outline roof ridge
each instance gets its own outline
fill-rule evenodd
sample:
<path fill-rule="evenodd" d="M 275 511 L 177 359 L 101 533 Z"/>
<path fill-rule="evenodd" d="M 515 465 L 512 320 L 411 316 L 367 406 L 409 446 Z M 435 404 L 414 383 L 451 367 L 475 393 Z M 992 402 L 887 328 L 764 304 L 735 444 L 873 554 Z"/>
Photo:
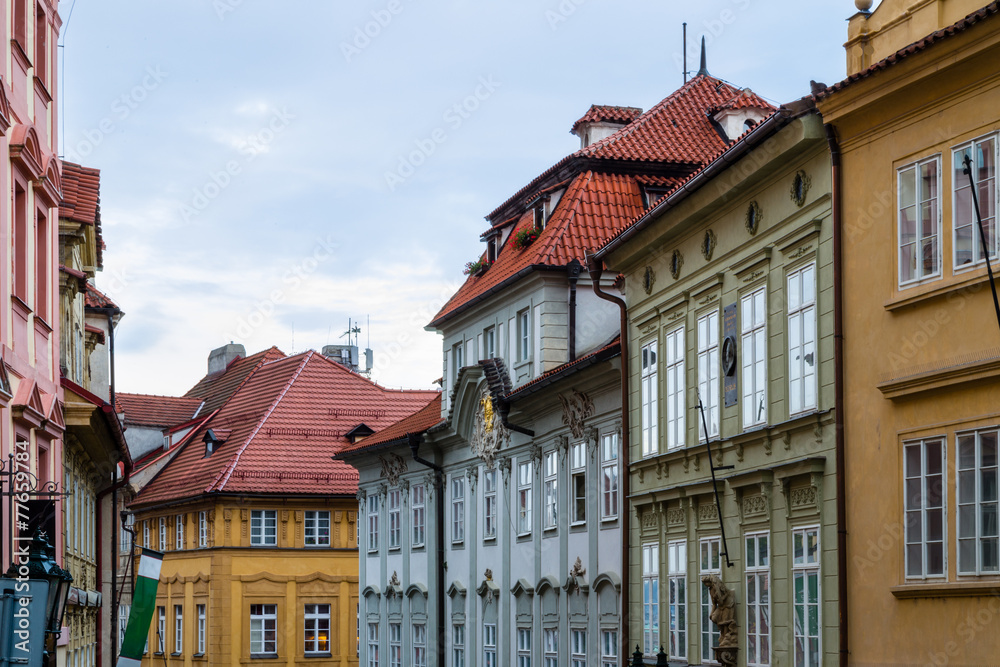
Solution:
<path fill-rule="evenodd" d="M 225 472 L 225 477 L 219 483 L 218 479 L 204 492 L 221 491 L 231 476 L 242 454 L 271 415 L 279 404 L 314 354 L 314 350 L 309 350 L 304 356 L 297 369 L 290 378 L 267 412 L 231 459 Z"/>

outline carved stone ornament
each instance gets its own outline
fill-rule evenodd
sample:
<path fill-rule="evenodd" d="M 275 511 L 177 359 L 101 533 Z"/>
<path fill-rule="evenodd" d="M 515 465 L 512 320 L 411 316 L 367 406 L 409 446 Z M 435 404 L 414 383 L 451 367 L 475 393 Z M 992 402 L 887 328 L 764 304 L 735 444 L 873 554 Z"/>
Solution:
<path fill-rule="evenodd" d="M 760 207 L 756 201 L 752 201 L 748 206 L 745 218 L 745 226 L 749 234 L 752 236 L 756 234 L 760 225 L 762 215 Z"/>
<path fill-rule="evenodd" d="M 699 504 L 699 521 L 703 523 L 710 523 L 718 520 L 718 507 L 713 503 Z"/>
<path fill-rule="evenodd" d="M 494 409 L 493 400 L 485 389 L 480 396 L 479 407 L 476 416 L 471 442 L 472 452 L 483 460 L 488 468 L 492 468 L 498 451 L 509 443 L 510 435 L 508 430 L 504 427 Z"/>
<path fill-rule="evenodd" d="M 670 264 L 670 272 L 673 279 L 679 279 L 681 268 L 684 262 L 682 253 L 678 250 L 675 249 L 671 255 Z"/>
<path fill-rule="evenodd" d="M 394 570 L 392 574 L 389 582 L 389 586 L 394 589 L 400 587 L 400 582 L 398 576 L 397 571 Z"/>
<path fill-rule="evenodd" d="M 580 584 L 578 578 L 583 578 L 586 574 L 586 569 L 582 564 L 581 558 L 578 556 L 574 564 L 569 572 L 569 577 L 576 592 L 578 595 L 580 592 Z"/>
<path fill-rule="evenodd" d="M 489 605 L 494 601 L 494 596 L 492 588 L 487 587 L 487 592 L 485 600 L 486 604 Z M 493 577 L 492 569 L 486 568 L 484 575 L 486 581 L 491 582 Z"/>
<path fill-rule="evenodd" d="M 702 243 L 701 251 L 706 261 L 711 260 L 717 245 L 717 238 L 714 232 L 710 229 L 705 232 Z"/>
<path fill-rule="evenodd" d="M 811 185 L 811 179 L 804 171 L 800 170 L 795 174 L 790 190 L 790 197 L 797 207 L 801 207 L 805 202 L 807 193 Z"/>
<path fill-rule="evenodd" d="M 766 499 L 761 495 L 755 495 L 744 498 L 743 502 L 744 514 L 746 515 L 761 514 L 766 512 L 767 508 Z"/>
<path fill-rule="evenodd" d="M 645 270 L 643 274 L 642 283 L 643 289 L 646 294 L 651 294 L 655 281 L 655 273 L 651 266 L 646 266 Z"/>
<path fill-rule="evenodd" d="M 594 405 L 590 398 L 585 394 L 574 390 L 571 396 L 567 398 L 560 394 L 559 397 L 563 407 L 563 424 L 568 425 L 573 436 L 578 439 L 583 438 L 585 434 L 584 425 L 585 419 L 593 415 L 594 411 Z"/>
<path fill-rule="evenodd" d="M 488 581 L 492 581 L 493 579 L 493 574 L 491 569 L 487 568 L 484 573 L 484 578 Z"/>
<path fill-rule="evenodd" d="M 378 459 L 381 465 L 381 469 L 380 478 L 386 479 L 389 485 L 393 487 L 398 486 L 400 474 L 407 471 L 407 462 L 394 452 L 384 456 L 380 455 Z"/>
<path fill-rule="evenodd" d="M 813 486 L 791 489 L 791 503 L 793 507 L 815 505 L 817 497 L 817 489 Z"/>
<path fill-rule="evenodd" d="M 734 592 L 725 586 L 717 574 L 710 574 L 702 576 L 702 583 L 708 589 L 710 598 L 712 602 L 712 607 L 709 618 L 719 629 L 720 635 L 718 647 L 723 648 L 734 648 L 738 646 L 738 640 L 735 609 L 736 601 Z"/>
<path fill-rule="evenodd" d="M 676 525 L 684 523 L 684 510 L 680 508 L 676 508 L 668 510 L 667 515 L 667 520 L 668 524 Z"/>

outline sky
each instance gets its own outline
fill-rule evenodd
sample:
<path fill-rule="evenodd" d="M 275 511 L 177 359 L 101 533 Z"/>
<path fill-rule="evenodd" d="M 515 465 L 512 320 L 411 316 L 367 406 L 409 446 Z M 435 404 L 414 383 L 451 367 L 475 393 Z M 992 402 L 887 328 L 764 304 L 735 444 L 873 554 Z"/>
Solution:
<path fill-rule="evenodd" d="M 780 104 L 810 94 L 810 80 L 832 83 L 845 77 L 846 20 L 855 10 L 852 1 L 707 0 L 683 3 L 658 0 L 367 0 L 340 1 L 180 0 L 159 3 L 61 0 L 60 151 L 65 159 L 101 170 L 101 214 L 106 251 L 96 282 L 125 311 L 116 333 L 116 390 L 178 396 L 205 374 L 209 351 L 232 341 L 243 344 L 249 354 L 275 345 L 287 354 L 344 342 L 349 321 L 361 323 L 360 345 L 374 349 L 373 379 L 389 387 L 430 388 L 441 375 L 441 338 L 423 328 L 464 279 L 462 268 L 483 252 L 484 216 L 580 144 L 568 129 L 593 103 L 649 108 L 683 84 L 682 22 L 688 22 L 688 71 L 698 70 L 699 39 L 705 35 L 709 73 Z"/>

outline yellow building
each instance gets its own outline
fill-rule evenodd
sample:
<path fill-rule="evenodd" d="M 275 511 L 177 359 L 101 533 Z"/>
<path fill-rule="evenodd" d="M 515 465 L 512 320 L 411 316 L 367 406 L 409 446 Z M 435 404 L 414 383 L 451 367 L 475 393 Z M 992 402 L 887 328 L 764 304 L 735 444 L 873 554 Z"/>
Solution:
<path fill-rule="evenodd" d="M 1000 642 L 996 631 L 1000 600 L 1000 555 L 997 519 L 997 441 L 1000 434 L 1000 337 L 968 180 L 961 164 L 967 154 L 972 159 L 990 256 L 997 265 L 996 165 L 1000 128 L 1000 5 L 973 0 L 884 0 L 872 14 L 859 13 L 850 19 L 847 47 L 848 79 L 817 92 L 818 106 L 836 139 L 834 197 L 839 199 L 844 327 L 844 416 L 846 428 L 848 645 L 851 664 L 994 665 Z"/>

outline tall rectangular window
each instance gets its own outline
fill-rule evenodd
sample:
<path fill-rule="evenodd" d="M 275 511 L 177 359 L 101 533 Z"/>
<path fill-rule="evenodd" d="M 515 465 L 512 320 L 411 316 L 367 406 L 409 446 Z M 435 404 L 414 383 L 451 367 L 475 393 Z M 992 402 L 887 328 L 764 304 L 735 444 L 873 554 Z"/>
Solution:
<path fill-rule="evenodd" d="M 720 421 L 720 368 L 719 345 L 719 314 L 717 310 L 709 312 L 697 319 L 698 383 L 699 398 L 702 404 L 705 419 L 703 424 L 700 414 L 698 418 L 699 439 L 706 437 L 704 423 L 707 423 L 709 438 L 718 437 Z"/>
<path fill-rule="evenodd" d="M 147 548 L 151 548 L 150 537 L 150 532 L 149 519 L 143 521 L 143 546 Z"/>
<path fill-rule="evenodd" d="M 650 456 L 659 452 L 658 437 L 657 359 L 657 342 L 653 341 L 641 347 L 641 444 L 643 456 Z"/>
<path fill-rule="evenodd" d="M 465 625 L 457 623 L 453 624 L 452 645 L 452 663 L 453 667 L 465 667 Z"/>
<path fill-rule="evenodd" d="M 497 641 L 496 624 L 486 623 L 483 627 L 483 651 L 484 659 L 483 661 L 484 667 L 497 667 Z"/>
<path fill-rule="evenodd" d="M 207 620 L 206 605 L 200 604 L 196 606 L 197 618 L 197 655 L 204 655 L 206 650 L 206 640 Z"/>
<path fill-rule="evenodd" d="M 905 166 L 898 171 L 898 219 L 899 283 L 901 287 L 930 277 L 939 276 L 941 272 L 939 178 L 939 155 L 928 159 Z"/>
<path fill-rule="evenodd" d="M 746 581 L 746 596 L 747 665 L 770 665 L 770 616 L 769 537 L 767 533 L 747 535 L 745 539 Z"/>
<path fill-rule="evenodd" d="M 586 630 L 575 628 L 571 630 L 571 644 L 570 649 L 571 667 L 587 667 L 587 661 Z"/>
<path fill-rule="evenodd" d="M 277 546 L 277 510 L 251 510 L 251 546 Z"/>
<path fill-rule="evenodd" d="M 124 554 L 130 553 L 132 550 L 132 538 L 135 528 L 135 515 L 130 513 L 126 515 L 125 525 L 120 531 L 119 551 Z"/>
<path fill-rule="evenodd" d="M 968 143 L 953 150 L 953 173 L 952 177 L 953 191 L 954 262 L 956 269 L 978 263 L 985 259 L 987 250 L 992 258 L 996 256 L 998 239 L 996 224 L 997 191 L 996 182 L 996 138 L 992 136 Z M 964 173 L 966 156 L 971 158 L 972 174 L 977 186 L 976 191 L 981 219 L 987 242 L 987 248 L 983 246 L 974 207 L 970 178 Z"/>
<path fill-rule="evenodd" d="M 715 662 L 713 647 L 718 645 L 720 636 L 718 628 L 710 619 L 710 615 L 712 604 L 707 586 L 698 586 L 701 590 L 700 621 L 701 640 L 700 645 L 702 662 Z M 721 538 L 717 537 L 711 537 L 700 540 L 700 564 L 699 573 L 701 577 L 714 574 L 721 576 L 720 558 Z"/>
<path fill-rule="evenodd" d="M 256 604 L 250 606 L 250 649 L 251 657 L 256 655 L 261 656 L 275 655 L 277 651 L 277 606 L 273 604 Z"/>
<path fill-rule="evenodd" d="M 464 541 L 465 518 L 465 479 L 460 474 L 456 474 L 452 479 L 452 543 L 460 543 Z"/>
<path fill-rule="evenodd" d="M 619 667 L 618 662 L 618 634 L 616 630 L 601 630 L 601 667 Z"/>
<path fill-rule="evenodd" d="M 519 535 L 527 535 L 531 533 L 532 489 L 532 461 L 518 464 L 518 522 L 517 529 Z"/>
<path fill-rule="evenodd" d="M 330 546 L 330 511 L 306 511 L 304 515 L 304 546 Z M 398 502 L 398 489 L 397 492 L 397 504 Z"/>
<path fill-rule="evenodd" d="M 557 527 L 558 513 L 558 464 L 557 459 L 558 455 L 556 451 L 545 453 L 543 463 L 543 483 L 544 505 L 544 528 L 548 529 Z"/>
<path fill-rule="evenodd" d="M 817 667 L 821 665 L 820 633 L 821 583 L 819 568 L 819 527 L 810 527 L 792 530 L 793 544 L 793 560 L 792 565 L 794 612 L 794 667 Z"/>
<path fill-rule="evenodd" d="M 484 347 L 484 359 L 491 359 L 496 357 L 496 328 L 491 326 L 484 331 L 483 343 Z"/>
<path fill-rule="evenodd" d="M 558 654 L 559 650 L 558 641 L 558 630 L 553 628 L 543 629 L 543 658 L 544 660 L 543 667 L 558 667 Z"/>
<path fill-rule="evenodd" d="M 388 501 L 388 545 L 390 549 L 395 549 L 401 547 L 401 520 L 400 516 L 401 496 L 401 491 L 398 489 L 391 489 L 387 491 Z"/>
<path fill-rule="evenodd" d="M 610 520 L 618 517 L 618 437 L 617 433 L 603 435 L 601 441 L 601 453 L 602 515 L 602 520 Z"/>
<path fill-rule="evenodd" d="M 767 422 L 766 384 L 767 380 L 766 298 L 766 288 L 763 287 L 741 297 L 741 319 L 742 410 L 744 428 Z"/>
<path fill-rule="evenodd" d="M 304 650 L 305 654 L 330 653 L 330 604 L 306 604 L 304 608 Z"/>
<path fill-rule="evenodd" d="M 379 667 L 379 623 L 368 623 L 367 630 L 367 647 L 368 667 Z"/>
<path fill-rule="evenodd" d="M 666 402 L 667 412 L 666 433 L 668 450 L 679 448 L 685 446 L 685 366 L 684 362 L 685 346 L 685 327 L 681 327 L 666 334 L 665 341 Z"/>
<path fill-rule="evenodd" d="M 414 623 L 412 626 L 413 667 L 427 667 L 426 642 L 426 625 Z"/>
<path fill-rule="evenodd" d="M 166 551 L 167 547 L 167 521 L 166 517 L 159 517 L 159 543 L 161 551 Z"/>
<path fill-rule="evenodd" d="M 518 350 L 518 361 L 525 361 L 530 359 L 530 338 L 531 334 L 530 321 L 530 310 L 526 309 L 518 313 L 517 318 Z"/>
<path fill-rule="evenodd" d="M 517 628 L 517 667 L 531 667 L 531 630 L 527 628 Z"/>
<path fill-rule="evenodd" d="M 944 473 L 945 447 L 943 439 L 928 439 L 904 443 L 905 566 L 907 578 L 941 577 L 945 575 L 945 537 L 946 521 L 944 513 L 945 482 Z M 961 495 L 959 501 L 961 507 Z"/>
<path fill-rule="evenodd" d="M 571 474 L 572 514 L 571 519 L 574 524 L 581 524 L 586 522 L 587 491 L 586 460 L 586 443 L 573 444 L 570 452 Z"/>
<path fill-rule="evenodd" d="M 200 511 L 198 515 L 199 517 L 199 547 L 202 548 L 207 547 L 208 543 L 208 528 L 207 513 L 204 511 Z"/>
<path fill-rule="evenodd" d="M 127 626 L 130 609 L 130 605 L 124 604 L 119 605 L 118 618 L 118 648 L 120 652 Z"/>
<path fill-rule="evenodd" d="M 418 547 L 423 546 L 425 541 L 425 486 L 422 484 L 418 484 L 411 487 L 412 501 L 411 509 L 412 515 L 412 547 Z"/>
<path fill-rule="evenodd" d="M 40 208 L 36 211 L 35 248 L 35 309 L 36 315 L 44 319 L 48 319 L 48 315 L 49 269 L 50 264 L 48 250 L 49 250 L 48 225 L 46 217 Z"/>
<path fill-rule="evenodd" d="M 654 655 L 658 651 L 660 643 L 659 626 L 659 544 L 644 544 L 642 548 L 643 632 L 643 654 L 648 655 Z"/>
<path fill-rule="evenodd" d="M 461 342 L 454 344 L 452 350 L 453 384 L 457 380 L 459 372 L 464 366 L 464 342 Z"/>
<path fill-rule="evenodd" d="M 378 550 L 379 524 L 379 496 L 374 494 L 367 497 L 368 541 L 368 550 L 371 552 Z"/>
<path fill-rule="evenodd" d="M 402 634 L 401 629 L 402 627 L 400 623 L 389 623 L 388 650 L 389 648 L 389 663 L 390 667 L 401 667 L 402 663 Z"/>
<path fill-rule="evenodd" d="M 179 514 L 175 518 L 175 547 L 178 551 L 184 549 L 184 516 Z"/>
<path fill-rule="evenodd" d="M 165 652 L 166 638 L 166 615 L 165 606 L 157 606 L 157 626 L 156 630 L 157 636 L 157 653 L 161 654 Z"/>
<path fill-rule="evenodd" d="M 497 488 L 496 481 L 498 472 L 494 469 L 484 471 L 483 479 L 484 487 L 484 538 L 488 539 L 495 538 L 497 534 Z"/>
<path fill-rule="evenodd" d="M 809 264 L 787 275 L 787 327 L 789 394 L 789 413 L 794 414 L 817 407 L 816 350 L 816 309 L 815 264 Z"/>
<path fill-rule="evenodd" d="M 686 542 L 682 540 L 668 542 L 668 609 L 669 625 L 668 656 L 672 659 L 685 659 L 687 646 L 686 587 L 687 571 Z"/>
<path fill-rule="evenodd" d="M 46 15 L 43 10 L 41 3 L 35 3 L 36 12 L 35 19 L 35 60 L 32 64 L 36 75 L 42 83 L 43 86 L 48 86 L 47 68 L 48 52 L 48 36 Z"/>
<path fill-rule="evenodd" d="M 998 547 L 998 430 L 992 429 L 969 433 L 959 434 L 957 438 L 958 460 L 958 574 L 996 574 L 1000 569 L 1000 553 Z"/>
<path fill-rule="evenodd" d="M 174 605 L 175 615 L 175 626 L 174 637 L 175 641 L 174 652 L 178 654 L 183 653 L 183 607 L 180 605 Z"/>

